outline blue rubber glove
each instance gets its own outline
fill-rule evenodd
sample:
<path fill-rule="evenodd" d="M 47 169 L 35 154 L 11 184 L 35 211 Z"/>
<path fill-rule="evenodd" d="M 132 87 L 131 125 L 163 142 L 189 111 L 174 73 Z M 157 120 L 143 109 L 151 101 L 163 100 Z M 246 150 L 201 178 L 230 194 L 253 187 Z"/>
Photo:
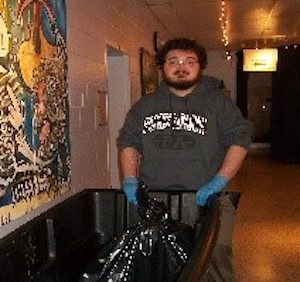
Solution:
<path fill-rule="evenodd" d="M 125 178 L 122 184 L 122 188 L 126 196 L 129 203 L 132 204 L 136 205 L 138 204 L 137 199 L 137 194 L 138 182 L 136 177 L 131 176 Z"/>
<path fill-rule="evenodd" d="M 199 188 L 196 194 L 196 201 L 197 205 L 202 206 L 204 206 L 206 203 L 208 199 L 212 194 L 220 192 L 227 184 L 229 180 L 228 179 L 227 177 L 220 175 L 217 174 L 207 183 Z"/>

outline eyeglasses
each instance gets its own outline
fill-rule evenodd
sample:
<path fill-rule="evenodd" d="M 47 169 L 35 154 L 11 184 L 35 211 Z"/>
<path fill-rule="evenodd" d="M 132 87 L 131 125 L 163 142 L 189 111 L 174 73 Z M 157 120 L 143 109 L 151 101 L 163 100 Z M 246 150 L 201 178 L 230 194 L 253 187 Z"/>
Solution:
<path fill-rule="evenodd" d="M 195 64 L 199 62 L 196 58 L 191 58 L 181 59 L 177 58 L 173 57 L 175 58 L 171 58 L 165 61 L 169 66 L 173 67 L 177 67 L 182 64 L 189 67 L 193 67 Z"/>

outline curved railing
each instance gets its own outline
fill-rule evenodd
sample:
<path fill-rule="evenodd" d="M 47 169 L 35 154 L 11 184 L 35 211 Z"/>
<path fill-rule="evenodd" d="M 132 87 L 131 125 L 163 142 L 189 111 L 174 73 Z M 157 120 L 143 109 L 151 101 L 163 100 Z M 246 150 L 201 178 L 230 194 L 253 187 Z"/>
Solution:
<path fill-rule="evenodd" d="M 177 281 L 180 282 L 196 281 L 200 281 L 208 266 L 215 246 L 218 234 L 219 226 L 219 216 L 220 212 L 219 205 L 219 199 L 215 198 L 205 210 L 202 210 L 202 213 L 200 217 L 200 222 L 196 224 L 195 228 L 196 228 L 197 237 L 196 241 L 195 246 Z"/>

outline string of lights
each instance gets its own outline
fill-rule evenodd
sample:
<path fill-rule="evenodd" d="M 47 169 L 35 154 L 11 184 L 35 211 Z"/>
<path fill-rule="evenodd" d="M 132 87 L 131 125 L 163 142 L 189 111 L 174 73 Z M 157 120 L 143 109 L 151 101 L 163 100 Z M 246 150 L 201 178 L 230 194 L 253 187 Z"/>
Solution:
<path fill-rule="evenodd" d="M 221 15 L 219 19 L 220 23 L 221 23 L 222 35 L 222 44 L 224 45 L 226 57 L 227 60 L 231 60 L 231 52 L 228 46 L 229 45 L 228 26 L 228 22 L 226 10 L 226 5 L 225 0 L 221 0 Z"/>

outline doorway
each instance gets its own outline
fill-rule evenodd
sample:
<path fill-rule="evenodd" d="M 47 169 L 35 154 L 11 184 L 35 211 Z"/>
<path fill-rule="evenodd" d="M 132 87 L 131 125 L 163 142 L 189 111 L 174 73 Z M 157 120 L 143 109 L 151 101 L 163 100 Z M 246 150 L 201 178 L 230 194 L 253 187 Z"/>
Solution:
<path fill-rule="evenodd" d="M 120 178 L 119 171 L 118 152 L 116 141 L 120 130 L 123 124 L 125 117 L 130 105 L 130 87 L 129 64 L 129 59 L 127 54 L 111 46 L 107 45 L 107 67 L 108 89 L 108 110 L 109 132 L 109 150 L 108 155 L 109 169 L 109 186 L 115 188 L 120 188 Z"/>
<path fill-rule="evenodd" d="M 253 126 L 253 145 L 257 147 L 270 147 L 271 124 L 272 88 L 272 72 L 250 72 L 249 75 L 247 89 L 248 87 L 247 102 L 247 115 L 248 119 L 252 122 Z"/>

